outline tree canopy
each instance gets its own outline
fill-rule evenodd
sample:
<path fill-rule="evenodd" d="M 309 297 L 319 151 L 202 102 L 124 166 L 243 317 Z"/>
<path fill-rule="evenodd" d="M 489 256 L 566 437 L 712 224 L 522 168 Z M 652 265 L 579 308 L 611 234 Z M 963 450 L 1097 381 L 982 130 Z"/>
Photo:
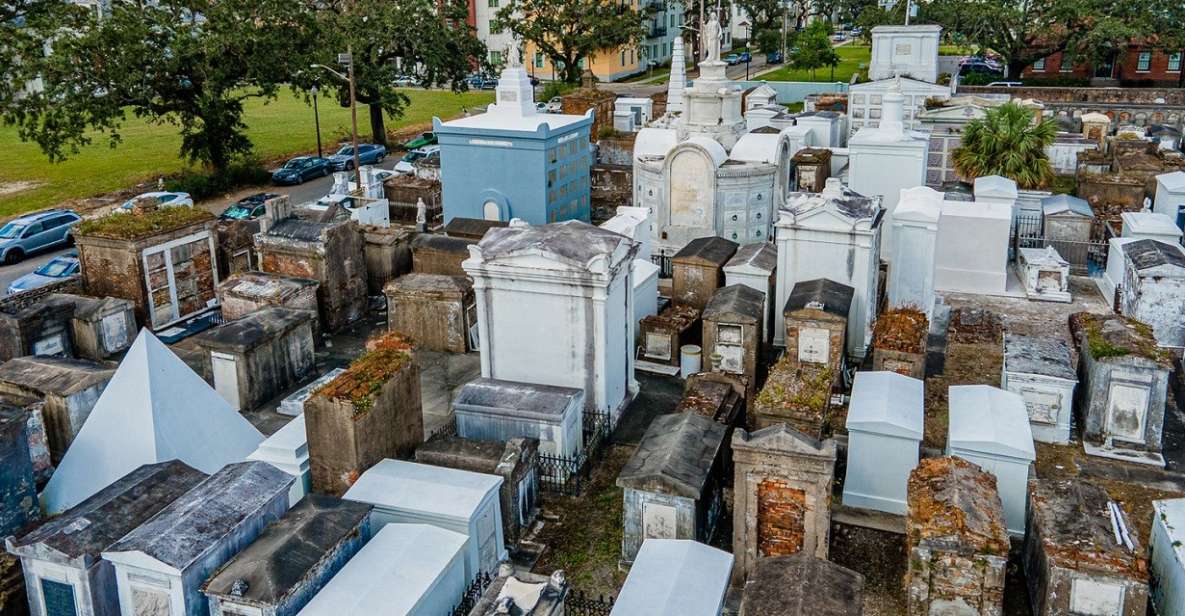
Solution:
<path fill-rule="evenodd" d="M 1021 188 L 1034 189 L 1048 186 L 1055 176 L 1045 150 L 1054 141 L 1057 131 L 1055 122 L 1051 117 L 1035 121 L 1033 111 L 1017 103 L 1010 102 L 987 111 L 983 119 L 971 120 L 964 129 L 961 146 L 954 151 L 955 168 L 961 176 L 971 179 L 982 176 L 999 175 L 1013 179 Z"/>
<path fill-rule="evenodd" d="M 810 70 L 813 77 L 818 68 L 826 66 L 834 67 L 840 62 L 840 57 L 833 47 L 830 39 L 831 29 L 825 21 L 814 21 L 806 29 L 795 38 L 795 49 L 791 50 L 789 61 L 794 68 L 805 70 Z"/>
<path fill-rule="evenodd" d="M 316 3 L 320 34 L 316 49 L 317 62 L 330 66 L 336 66 L 336 55 L 352 47 L 354 62 L 357 101 L 368 108 L 372 138 L 375 143 L 387 144 L 383 112 L 394 116 L 402 115 L 409 99 L 395 85 L 397 78 L 404 75 L 413 76 L 421 85 L 462 90 L 465 77 L 485 56 L 485 46 L 476 37 L 474 30 L 466 22 L 467 4 L 460 0 L 333 0 Z M 304 89 L 316 84 L 335 87 L 340 102 L 348 103 L 348 84 L 324 71 L 315 70 L 299 72 L 296 80 Z"/>
<path fill-rule="evenodd" d="M 234 156 L 249 152 L 252 145 L 244 133 L 243 100 L 254 97 L 272 98 L 302 63 L 307 66 L 313 30 L 313 14 L 298 4 L 281 0 L 160 0 L 153 3 L 113 0 L 109 15 L 58 34 L 48 41 L 49 52 L 38 57 L 20 56 L 22 78 L 39 76 L 42 86 L 3 101 L 4 121 L 17 126 L 22 139 L 35 141 L 51 160 L 60 160 L 92 141 L 96 132 L 107 137 L 113 146 L 120 141 L 120 128 L 128 112 L 151 121 L 178 125 L 182 139 L 180 155 L 223 171 Z"/>
<path fill-rule="evenodd" d="M 581 61 L 599 52 L 636 44 L 644 35 L 642 14 L 627 3 L 598 0 L 511 0 L 498 11 L 494 27 L 509 30 L 522 40 L 532 43 L 536 50 L 547 56 L 564 81 L 578 84 L 582 72 Z"/>

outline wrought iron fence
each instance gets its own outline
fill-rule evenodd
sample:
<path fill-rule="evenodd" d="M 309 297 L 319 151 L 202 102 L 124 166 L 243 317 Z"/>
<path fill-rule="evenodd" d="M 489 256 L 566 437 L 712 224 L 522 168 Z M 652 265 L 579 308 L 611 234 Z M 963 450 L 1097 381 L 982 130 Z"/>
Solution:
<path fill-rule="evenodd" d="M 673 256 L 651 253 L 651 261 L 660 268 L 660 278 L 671 278 L 673 274 Z"/>
<path fill-rule="evenodd" d="M 439 439 L 452 437 L 457 435 L 457 430 L 455 418 L 454 416 L 450 414 L 445 423 L 429 433 L 425 441 L 431 441 Z"/>
<path fill-rule="evenodd" d="M 538 478 L 541 491 L 570 496 L 580 495 L 585 480 L 589 477 L 592 464 L 599 458 L 610 435 L 612 426 L 610 416 L 607 412 L 597 411 L 585 411 L 582 416 L 583 448 L 577 456 L 570 456 L 540 452 L 536 459 Z"/>
<path fill-rule="evenodd" d="M 1109 244 L 1107 240 L 1111 232 L 1110 227 L 1103 223 L 1095 224 L 1092 228 L 1088 240 L 1053 239 L 1046 237 L 1041 215 L 1022 215 L 1017 217 L 1014 227 L 1013 246 L 1017 254 L 1021 248 L 1044 248 L 1052 246 L 1064 260 L 1068 261 L 1072 273 L 1079 275 L 1100 276 L 1105 269 Z"/>
<path fill-rule="evenodd" d="M 494 579 L 490 573 L 480 572 L 466 589 L 461 598 L 460 603 L 449 612 L 449 616 L 467 616 L 472 609 L 480 600 L 482 595 Z"/>
<path fill-rule="evenodd" d="M 615 601 L 615 597 L 601 595 L 594 597 L 578 590 L 573 589 L 569 594 L 564 606 L 566 616 L 608 616 L 612 611 Z"/>

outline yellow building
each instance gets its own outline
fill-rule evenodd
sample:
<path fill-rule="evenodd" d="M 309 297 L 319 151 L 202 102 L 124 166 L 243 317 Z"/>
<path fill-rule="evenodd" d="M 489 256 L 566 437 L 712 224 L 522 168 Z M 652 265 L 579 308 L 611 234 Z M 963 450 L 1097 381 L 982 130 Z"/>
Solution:
<path fill-rule="evenodd" d="M 645 59 L 636 45 L 632 44 L 612 50 L 604 50 L 582 60 L 582 68 L 591 69 L 592 73 L 601 81 L 615 81 L 641 72 L 646 69 Z M 523 58 L 529 73 L 542 80 L 561 79 L 562 72 L 553 68 L 550 58 L 535 49 L 534 45 L 528 42 L 525 46 Z M 631 9 L 638 10 L 638 0 L 629 0 Z"/>

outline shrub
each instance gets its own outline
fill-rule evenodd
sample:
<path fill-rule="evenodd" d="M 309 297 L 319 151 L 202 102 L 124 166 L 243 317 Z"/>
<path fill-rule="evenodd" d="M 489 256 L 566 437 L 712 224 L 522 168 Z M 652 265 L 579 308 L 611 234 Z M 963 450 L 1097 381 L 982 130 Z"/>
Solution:
<path fill-rule="evenodd" d="M 188 170 L 165 182 L 165 189 L 170 191 L 187 192 L 197 201 L 208 199 L 242 187 L 266 184 L 270 179 L 270 174 L 258 160 L 253 158 L 244 158 L 231 163 L 223 173 Z"/>

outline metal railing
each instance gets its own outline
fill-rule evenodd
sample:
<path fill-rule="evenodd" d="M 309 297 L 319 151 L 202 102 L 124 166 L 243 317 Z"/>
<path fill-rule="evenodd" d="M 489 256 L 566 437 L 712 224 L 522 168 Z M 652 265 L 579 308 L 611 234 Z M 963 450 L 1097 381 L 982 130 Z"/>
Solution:
<path fill-rule="evenodd" d="M 609 413 L 600 411 L 585 411 L 582 417 L 583 449 L 577 456 L 569 456 L 540 452 L 536 459 L 536 466 L 540 491 L 569 496 L 578 496 L 591 473 L 592 463 L 599 459 L 608 440 L 612 428 Z"/>
<path fill-rule="evenodd" d="M 581 591 L 573 589 L 570 593 L 565 604 L 565 616 L 608 616 L 612 611 L 615 601 L 615 597 L 600 595 L 594 597 Z"/>
<path fill-rule="evenodd" d="M 449 612 L 448 616 L 467 616 L 472 609 L 480 600 L 485 591 L 494 579 L 491 574 L 484 572 L 480 572 L 465 590 L 458 605 L 457 605 Z"/>
<path fill-rule="evenodd" d="M 1092 227 L 1089 241 L 1046 238 L 1040 215 L 1019 215 L 1015 222 L 1013 232 L 1013 247 L 1017 251 L 1021 248 L 1044 248 L 1052 246 L 1064 260 L 1070 264 L 1071 273 L 1078 275 L 1101 276 L 1106 267 L 1109 244 L 1108 239 L 1114 234 L 1109 225 L 1099 222 Z"/>

